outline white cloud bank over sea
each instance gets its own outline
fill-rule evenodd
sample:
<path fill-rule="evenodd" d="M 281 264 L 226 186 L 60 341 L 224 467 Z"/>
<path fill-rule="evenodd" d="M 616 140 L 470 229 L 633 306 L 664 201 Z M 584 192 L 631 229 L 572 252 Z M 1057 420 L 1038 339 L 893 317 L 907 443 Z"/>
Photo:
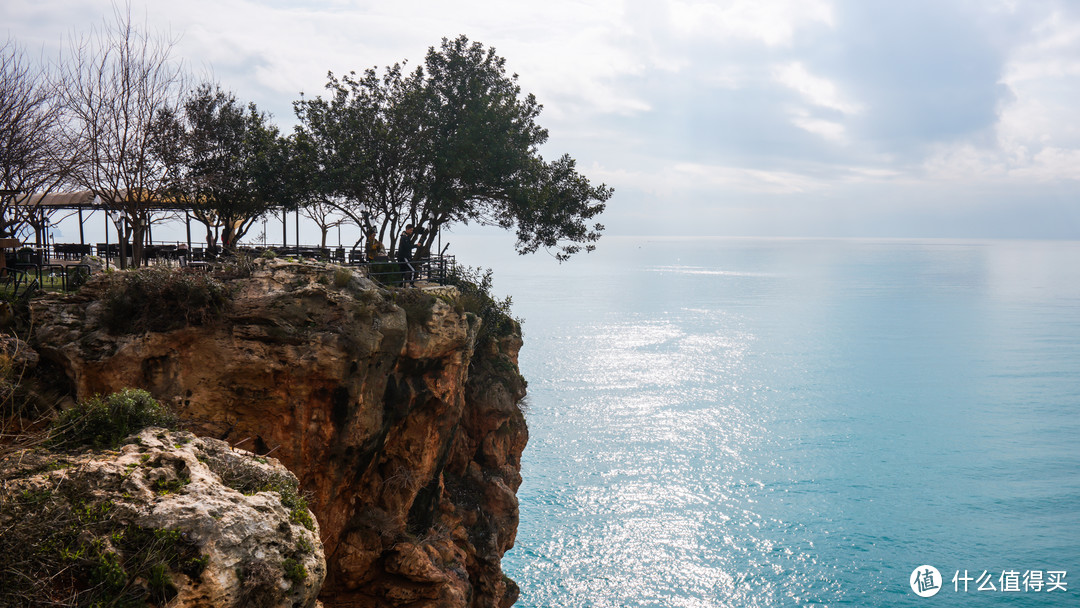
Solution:
<path fill-rule="evenodd" d="M 185 0 L 168 3 L 131 1 L 136 19 L 180 37 L 175 51 L 197 75 L 209 73 L 242 99 L 254 101 L 286 128 L 294 122 L 290 104 L 300 93 L 320 94 L 328 70 L 339 73 L 401 61 L 421 62 L 426 48 L 461 33 L 495 48 L 546 108 L 539 121 L 552 132 L 546 155 L 571 153 L 588 176 L 617 188 L 603 220 L 614 234 L 666 234 L 1080 238 L 1080 4 L 1065 1 L 917 0 L 906 2 L 850 0 L 625 0 L 521 2 L 402 0 L 394 3 L 345 0 Z M 109 0 L 6 0 L 0 7 L 0 23 L 26 47 L 53 52 L 70 32 L 85 31 L 112 12 Z"/>

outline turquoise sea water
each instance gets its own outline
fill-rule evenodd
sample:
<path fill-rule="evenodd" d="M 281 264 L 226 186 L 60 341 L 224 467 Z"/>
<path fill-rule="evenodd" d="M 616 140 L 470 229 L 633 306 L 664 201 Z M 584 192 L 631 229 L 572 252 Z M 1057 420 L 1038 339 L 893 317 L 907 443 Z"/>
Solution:
<path fill-rule="evenodd" d="M 509 246 L 459 238 L 462 260 L 494 266 L 497 290 L 513 294 L 516 312 L 525 318 L 521 370 L 529 382 L 528 421 L 532 437 L 524 456 L 518 543 L 504 558 L 504 570 L 522 586 L 522 607 L 1041 606 L 1080 606 L 1080 242 L 605 238 L 598 251 L 558 267 L 549 260 L 496 255 Z M 1018 579 L 1029 571 L 1065 571 L 1066 590 L 1001 592 L 1004 574 L 1016 571 Z M 915 567 L 933 564 L 944 576 L 943 589 L 933 598 L 918 598 L 907 582 Z M 974 580 L 954 591 L 953 574 L 966 572 Z M 977 591 L 984 570 L 997 591 Z"/>

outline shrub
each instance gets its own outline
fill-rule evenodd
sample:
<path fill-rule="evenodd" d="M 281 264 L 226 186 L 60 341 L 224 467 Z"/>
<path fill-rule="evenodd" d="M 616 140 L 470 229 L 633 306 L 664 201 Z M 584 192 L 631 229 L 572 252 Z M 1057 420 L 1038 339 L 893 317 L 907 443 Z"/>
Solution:
<path fill-rule="evenodd" d="M 70 448 L 85 446 L 100 448 L 114 448 L 127 436 L 149 426 L 175 427 L 176 418 L 169 410 L 157 402 L 148 392 L 138 389 L 125 389 L 106 397 L 97 396 L 61 413 L 54 421 L 51 428 L 51 440 L 54 445 Z"/>
<path fill-rule="evenodd" d="M 300 583 L 308 576 L 305 566 L 297 560 L 293 558 L 288 558 L 283 562 L 283 567 L 285 578 L 295 584 Z"/>
<path fill-rule="evenodd" d="M 479 338 L 494 338 L 507 335 L 516 329 L 522 320 L 511 315 L 512 300 L 510 295 L 503 299 L 497 299 L 491 294 L 492 282 L 492 270 L 478 267 L 454 266 L 447 277 L 447 283 L 456 287 L 459 293 L 453 303 L 457 310 L 476 314 L 482 321 Z"/>
<path fill-rule="evenodd" d="M 167 331 L 190 325 L 200 325 L 212 320 L 225 306 L 229 297 L 226 290 L 217 280 L 205 272 L 196 270 L 153 267 L 117 273 L 109 277 L 109 283 L 104 300 L 105 304 L 104 324 L 112 333 L 139 333 L 145 331 Z"/>
<path fill-rule="evenodd" d="M 334 273 L 333 282 L 334 287 L 339 288 L 343 288 L 348 285 L 352 278 L 352 271 L 347 268 L 337 268 Z"/>
<path fill-rule="evenodd" d="M 223 279 L 230 279 L 247 278 L 252 276 L 256 266 L 255 257 L 246 252 L 237 252 L 224 258 L 219 264 L 215 266 L 215 275 Z"/>

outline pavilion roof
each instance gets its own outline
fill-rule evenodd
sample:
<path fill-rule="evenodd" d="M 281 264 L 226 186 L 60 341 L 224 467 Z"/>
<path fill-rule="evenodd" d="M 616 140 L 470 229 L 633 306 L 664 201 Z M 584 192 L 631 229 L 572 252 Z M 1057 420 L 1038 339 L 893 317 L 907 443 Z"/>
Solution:
<path fill-rule="evenodd" d="M 20 197 L 19 204 L 29 206 L 39 206 L 54 209 L 74 209 L 78 208 L 99 209 L 105 209 L 109 208 L 102 199 L 88 190 L 71 192 L 55 192 L 44 194 L 36 193 L 24 198 Z M 192 205 L 182 203 L 173 197 L 159 197 L 140 192 L 141 202 L 146 208 L 164 210 L 181 210 L 190 209 Z M 113 201 L 120 202 L 128 197 L 128 190 L 118 190 L 113 197 Z"/>

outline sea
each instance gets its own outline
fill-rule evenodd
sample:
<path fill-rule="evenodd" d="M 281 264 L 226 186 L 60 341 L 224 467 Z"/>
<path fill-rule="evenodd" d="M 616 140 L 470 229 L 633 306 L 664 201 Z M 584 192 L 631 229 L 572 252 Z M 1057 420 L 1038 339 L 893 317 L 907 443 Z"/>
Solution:
<path fill-rule="evenodd" d="M 692 238 L 603 237 L 597 250 L 558 265 L 549 255 L 515 256 L 509 240 L 485 236 L 455 239 L 459 262 L 493 268 L 496 293 L 512 295 L 515 314 L 524 319 L 520 368 L 529 383 L 525 410 L 531 437 L 523 456 L 519 530 L 502 568 L 521 587 L 520 608 L 887 606 L 1080 606 L 1080 243 L 1063 241 Z"/>

